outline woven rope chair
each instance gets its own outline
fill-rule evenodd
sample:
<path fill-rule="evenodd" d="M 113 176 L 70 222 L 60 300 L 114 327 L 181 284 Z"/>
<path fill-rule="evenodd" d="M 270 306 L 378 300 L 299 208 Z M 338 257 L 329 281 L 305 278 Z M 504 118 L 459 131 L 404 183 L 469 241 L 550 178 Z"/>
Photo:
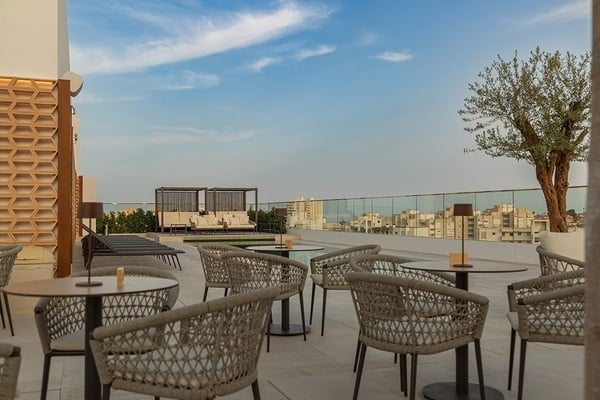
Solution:
<path fill-rule="evenodd" d="M 245 251 L 229 252 L 222 255 L 232 286 L 232 293 L 241 293 L 267 287 L 279 287 L 280 293 L 275 300 L 287 299 L 295 295 L 299 295 L 303 337 L 306 342 L 306 329 L 304 309 L 303 291 L 308 273 L 308 267 L 301 262 L 277 255 Z M 267 352 L 270 351 L 270 330 L 267 330 Z"/>
<path fill-rule="evenodd" d="M 356 246 L 331 252 L 315 257 L 310 260 L 311 275 L 312 285 L 309 324 L 312 324 L 315 292 L 315 287 L 320 286 L 323 291 L 321 325 L 321 336 L 324 336 L 327 290 L 349 290 L 349 286 L 344 277 L 344 273 L 351 272 L 349 262 L 352 257 L 362 254 L 377 254 L 382 248 L 378 245 L 369 244 L 367 245 Z"/>
<path fill-rule="evenodd" d="M 40 400 L 45 400 L 47 395 L 49 375 L 52 357 L 59 356 L 83 356 L 85 352 L 85 297 L 42 297 L 34 309 L 34 317 L 44 356 L 43 375 Z M 110 325 L 137 318 L 162 312 L 173 308 L 179 295 L 179 285 L 168 289 L 115 296 L 104 296 L 102 305 L 103 325 Z M 138 266 L 125 266 L 125 276 L 148 276 L 178 280 L 172 273 L 155 268 Z M 116 267 L 92 268 L 91 276 L 109 276 L 116 275 Z M 81 271 L 71 276 L 87 276 L 87 271 Z"/>
<path fill-rule="evenodd" d="M 442 272 L 411 269 L 403 267 L 402 264 L 408 262 L 416 260 L 410 258 L 391 255 L 379 254 L 362 254 L 350 259 L 350 265 L 353 271 L 360 272 L 366 272 L 417 280 L 451 287 L 455 287 L 455 283 L 456 279 L 454 275 Z M 404 393 L 407 394 L 406 368 L 406 354 L 400 354 L 401 382 L 401 387 Z M 353 371 L 356 372 L 360 350 L 360 338 L 357 342 Z M 394 354 L 394 361 L 397 362 L 397 354 Z"/>
<path fill-rule="evenodd" d="M 360 328 L 361 353 L 356 378 L 353 398 L 357 400 L 367 347 L 400 354 L 411 354 L 410 400 L 414 400 L 417 368 L 417 358 L 419 354 L 435 354 L 474 342 L 475 347 L 480 390 L 480 394 L 485 398 L 480 343 L 488 308 L 488 298 L 459 289 L 417 280 L 364 272 L 352 272 L 345 275 L 348 281 Z"/>
<path fill-rule="evenodd" d="M 9 282 L 17 255 L 22 250 L 22 246 L 18 245 L 6 245 L 4 246 L 0 246 L 0 291 L 3 295 L 0 301 L 0 315 L 3 327 L 5 330 L 6 326 L 2 304 L 2 299 L 5 307 L 10 329 L 11 336 L 14 336 L 14 331 L 9 303 L 7 293 L 2 290 Z"/>
<path fill-rule="evenodd" d="M 585 277 L 583 268 L 577 270 L 549 275 L 518 282 L 509 285 L 507 290 L 509 309 L 507 316 L 511 325 L 511 334 L 508 385 L 508 390 L 511 390 L 516 336 L 518 332 L 520 339 L 520 357 L 518 391 L 518 400 L 522 399 L 527 342 L 540 342 L 577 345 L 584 345 L 585 301 L 584 297 Z"/>
<path fill-rule="evenodd" d="M 20 347 L 12 345 L 8 343 L 0 342 L 0 400 L 14 400 L 16 397 L 18 377 L 21 362 Z"/>
<path fill-rule="evenodd" d="M 95 328 L 90 342 L 101 381 L 104 386 L 104 400 L 110 399 L 110 388 L 162 397 L 202 400 L 230 394 L 251 385 L 255 400 L 260 399 L 257 377 L 257 366 L 273 300 L 280 291 L 276 288 L 267 288 L 221 298 L 179 308 L 159 314 L 114 325 Z M 160 341 L 152 348 L 139 350 L 139 340 L 154 336 L 156 331 L 160 331 Z M 123 353 L 114 352 L 115 347 L 129 350 Z"/>
<path fill-rule="evenodd" d="M 203 297 L 203 301 L 206 301 L 208 290 L 210 288 L 224 288 L 224 296 L 227 296 L 228 290 L 231 286 L 227 272 L 221 258 L 221 254 L 230 251 L 240 251 L 240 248 L 228 245 L 220 244 L 205 244 L 198 246 L 198 250 L 202 264 L 205 280 L 205 287 Z"/>
<path fill-rule="evenodd" d="M 546 250 L 540 246 L 536 246 L 536 250 L 539 256 L 539 260 L 542 276 L 548 275 L 580 269 L 585 267 L 585 263 L 583 261 L 574 259 Z"/>

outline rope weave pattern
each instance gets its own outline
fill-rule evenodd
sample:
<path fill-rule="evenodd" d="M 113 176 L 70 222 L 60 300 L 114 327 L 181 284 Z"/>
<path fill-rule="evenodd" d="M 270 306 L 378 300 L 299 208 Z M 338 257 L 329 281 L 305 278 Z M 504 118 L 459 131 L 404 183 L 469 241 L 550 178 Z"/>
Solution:
<path fill-rule="evenodd" d="M 276 300 L 288 298 L 301 292 L 304 287 L 308 271 L 308 267 L 302 263 L 288 258 L 275 255 L 260 253 L 256 253 L 245 251 L 224 253 L 222 257 L 229 275 L 233 293 L 241 293 L 253 290 L 269 287 L 276 287 L 280 289 L 280 294 Z"/>
<path fill-rule="evenodd" d="M 200 256 L 205 278 L 206 286 L 209 287 L 230 288 L 229 278 L 221 257 L 222 254 L 229 251 L 238 251 L 241 249 L 233 246 L 217 244 L 205 244 L 198 247 L 198 251 Z"/>
<path fill-rule="evenodd" d="M 51 348 L 51 343 L 64 336 L 83 330 L 85 326 L 85 297 L 53 297 L 51 298 L 41 298 L 35 308 L 35 319 L 43 350 L 48 353 Z M 167 289 L 115 296 L 104 296 L 102 300 L 102 317 L 104 325 L 109 325 L 148 315 L 156 314 L 171 308 L 175 305 L 179 292 L 179 286 Z M 150 267 L 129 266 L 124 268 L 126 276 L 150 276 L 177 280 L 171 273 Z M 91 276 L 111 276 L 116 275 L 116 267 L 92 268 Z M 74 276 L 87 276 L 86 270 L 71 275 Z"/>
<path fill-rule="evenodd" d="M 275 287 L 246 293 L 179 308 L 160 314 L 116 325 L 95 329 L 91 343 L 102 384 L 112 383 L 112 387 L 157 396 L 184 399 L 204 399 L 231 393 L 249 385 L 256 380 L 256 369 L 273 299 L 279 293 Z M 114 352 L 117 347 L 123 352 Z"/>
<path fill-rule="evenodd" d="M 417 280 L 360 272 L 354 272 L 347 275 L 360 327 L 360 339 L 368 346 L 398 353 L 414 353 L 431 354 L 454 348 L 480 338 L 488 310 L 488 298 L 458 289 Z"/>
<path fill-rule="evenodd" d="M 540 245 L 535 249 L 538 252 L 541 271 L 541 276 L 548 275 L 580 269 L 585 267 L 585 263 L 581 261 L 562 256 L 561 255 L 544 250 Z"/>
<path fill-rule="evenodd" d="M 343 275 L 352 271 L 349 263 L 351 258 L 362 254 L 377 254 L 382 248 L 378 245 L 360 245 L 328 253 L 312 258 L 310 262 L 311 274 L 322 274 L 322 286 L 326 289 L 338 289 L 347 288 L 348 284 Z"/>
<path fill-rule="evenodd" d="M 18 377 L 21 363 L 20 348 L 7 343 L 0 342 L 0 400 L 14 400 L 16 396 Z"/>
<path fill-rule="evenodd" d="M 6 245 L 4 246 L 0 246 L 0 288 L 6 286 L 10 278 L 18 253 L 22 250 L 22 246 L 18 245 Z"/>

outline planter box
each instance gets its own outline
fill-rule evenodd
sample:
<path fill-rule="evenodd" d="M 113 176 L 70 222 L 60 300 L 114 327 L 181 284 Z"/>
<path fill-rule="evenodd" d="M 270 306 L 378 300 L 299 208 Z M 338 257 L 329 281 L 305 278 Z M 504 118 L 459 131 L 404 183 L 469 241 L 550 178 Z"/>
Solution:
<path fill-rule="evenodd" d="M 53 254 L 48 250 L 44 248 L 35 246 L 24 246 L 22 251 L 19 254 L 16 261 L 10 278 L 9 283 L 37 280 L 54 278 L 56 263 Z M 28 314 L 33 315 L 34 308 L 39 298 L 35 297 L 30 297 L 9 295 L 9 301 L 12 314 Z"/>

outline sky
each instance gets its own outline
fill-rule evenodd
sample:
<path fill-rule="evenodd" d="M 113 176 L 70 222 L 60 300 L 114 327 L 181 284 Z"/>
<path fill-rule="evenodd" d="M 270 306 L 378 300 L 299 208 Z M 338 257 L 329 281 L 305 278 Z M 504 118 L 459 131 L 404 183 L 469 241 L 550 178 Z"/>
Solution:
<path fill-rule="evenodd" d="M 81 125 L 79 174 L 96 178 L 98 200 L 105 202 L 153 202 L 155 188 L 163 186 L 258 187 L 259 202 L 291 201 L 300 196 L 327 199 L 509 189 L 538 188 L 532 165 L 507 158 L 492 158 L 481 152 L 463 152 L 475 145 L 458 113 L 469 95 L 468 84 L 478 80 L 478 74 L 499 57 L 510 60 L 516 52 L 524 60 L 538 45 L 542 51 L 580 54 L 591 50 L 591 0 L 457 0 L 238 1 L 154 0 L 67 0 L 71 70 L 84 77 L 83 91 L 71 100 Z M 572 164 L 570 185 L 587 185 L 587 163 Z"/>

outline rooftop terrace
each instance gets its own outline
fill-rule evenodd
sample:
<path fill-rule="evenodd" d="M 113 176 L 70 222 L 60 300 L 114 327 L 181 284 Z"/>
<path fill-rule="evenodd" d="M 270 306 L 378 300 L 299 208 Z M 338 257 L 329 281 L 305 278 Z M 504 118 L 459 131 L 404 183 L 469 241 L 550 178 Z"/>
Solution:
<path fill-rule="evenodd" d="M 259 381 L 262 398 L 268 400 L 305 399 L 351 399 L 355 376 L 352 371 L 358 328 L 350 294 L 344 291 L 331 291 L 328 297 L 327 322 L 325 336 L 319 336 L 321 297 L 318 290 L 315 300 L 315 316 L 313 330 L 304 343 L 302 336 L 272 337 L 270 353 L 266 353 L 264 345 L 259 365 Z M 507 399 L 516 399 L 516 387 L 511 391 L 506 391 L 510 326 L 505 316 L 507 311 L 506 288 L 507 284 L 539 275 L 539 265 L 530 263 L 526 272 L 498 274 L 471 274 L 470 290 L 490 298 L 490 308 L 482 341 L 484 371 L 486 384 L 502 391 Z M 526 400 L 583 398 L 583 347 L 532 343 L 528 346 L 524 394 Z M 43 358 L 32 314 L 14 314 L 16 337 L 11 337 L 8 329 L 0 329 L 0 341 L 7 341 L 22 347 L 23 360 L 19 377 L 20 400 L 39 400 Z M 173 242 L 168 244 L 186 252 L 180 256 L 184 270 L 180 271 L 149 257 L 104 257 L 94 260 L 94 267 L 113 265 L 140 265 L 169 270 L 178 277 L 181 287 L 179 305 L 201 302 L 203 286 L 203 275 L 198 254 L 193 244 Z M 390 354 L 368 349 L 359 398 L 373 400 L 402 399 L 398 369 Z M 83 398 L 83 357 L 55 357 L 52 362 L 48 400 L 78 400 Z M 450 351 L 437 355 L 420 357 L 417 378 L 417 398 L 423 398 L 419 389 L 429 383 L 454 380 L 454 352 Z M 426 254 L 400 252 L 383 246 L 382 253 L 404 255 L 426 259 L 441 259 L 433 252 Z M 116 400 L 145 399 L 149 397 L 114 390 L 111 397 Z M 297 297 L 292 297 L 290 310 L 292 322 L 299 322 Z M 302 243 L 323 245 L 328 250 L 349 246 L 343 243 L 314 243 L 304 238 Z M 225 399 L 252 399 L 251 389 L 247 388 Z M 471 346 L 471 382 L 477 382 L 474 354 Z M 310 282 L 306 284 L 304 295 L 307 315 L 310 297 Z M 74 256 L 76 266 L 82 264 L 80 249 L 77 245 Z M 492 265 L 499 262 L 474 259 L 478 266 Z M 209 290 L 209 299 L 223 295 L 219 289 Z M 279 319 L 280 306 L 276 303 L 273 308 L 275 322 Z M 316 254 L 300 254 L 300 260 L 306 262 Z M 10 301 L 19 301 L 14 295 Z M 437 245 L 434 239 L 430 245 Z"/>

